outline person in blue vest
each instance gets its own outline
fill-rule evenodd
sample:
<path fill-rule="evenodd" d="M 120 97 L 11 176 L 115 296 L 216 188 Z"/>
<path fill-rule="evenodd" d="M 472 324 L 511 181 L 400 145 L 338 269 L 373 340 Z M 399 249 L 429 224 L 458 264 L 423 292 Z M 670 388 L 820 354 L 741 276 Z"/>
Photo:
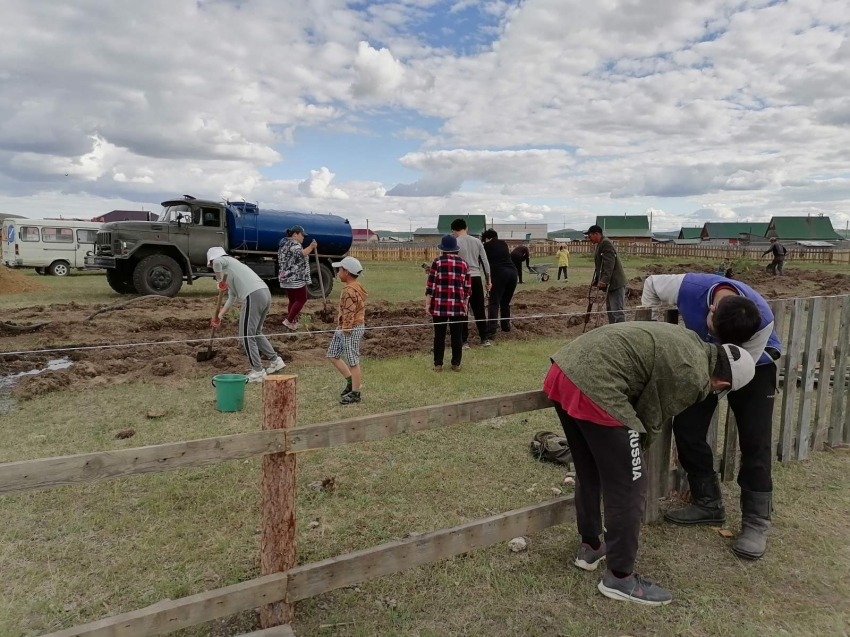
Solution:
<path fill-rule="evenodd" d="M 741 490 L 742 529 L 732 548 L 737 556 L 758 560 L 765 552 L 772 510 L 772 484 L 771 473 L 773 412 L 777 378 L 777 362 L 782 347 L 774 329 L 774 317 L 766 301 L 748 285 L 714 274 L 650 275 L 644 283 L 642 306 L 676 306 L 686 327 L 696 332 L 704 341 L 738 345 L 747 351 L 756 363 L 755 377 L 745 386 L 728 394 L 728 400 L 737 424 L 741 454 L 741 466 L 737 480 Z M 705 400 L 689 408 L 673 419 L 673 426 L 679 461 L 687 473 L 693 503 L 681 509 L 666 511 L 665 518 L 671 522 L 684 525 L 704 524 L 719 525 L 726 521 L 719 479 L 714 469 L 713 451 L 705 438 L 718 403 L 718 395 L 712 394 Z"/>

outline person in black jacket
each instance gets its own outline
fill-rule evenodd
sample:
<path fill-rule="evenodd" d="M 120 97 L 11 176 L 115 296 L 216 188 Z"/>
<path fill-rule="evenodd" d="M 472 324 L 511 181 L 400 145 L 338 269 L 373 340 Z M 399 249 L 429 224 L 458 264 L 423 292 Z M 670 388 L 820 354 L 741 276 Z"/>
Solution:
<path fill-rule="evenodd" d="M 511 329 L 510 317 L 511 313 L 510 306 L 518 281 L 518 271 L 512 259 L 512 255 L 507 243 L 503 240 L 498 239 L 498 233 L 493 229 L 488 229 L 483 232 L 481 236 L 490 266 L 492 287 L 490 291 L 488 313 L 488 338 L 493 339 L 498 329 L 498 321 L 501 314 L 501 330 L 508 333 Z"/>
<path fill-rule="evenodd" d="M 770 240 L 770 246 L 767 251 L 764 252 L 762 256 L 772 253 L 773 257 L 772 262 L 767 266 L 767 270 L 774 276 L 780 276 L 784 275 L 784 263 L 787 253 L 787 249 L 780 243 L 776 237 L 772 237 Z"/>
<path fill-rule="evenodd" d="M 524 245 L 518 245 L 510 254 L 511 260 L 518 274 L 518 283 L 523 284 L 522 275 L 523 271 L 522 268 L 523 260 L 525 263 L 526 267 L 530 267 L 530 251 L 528 247 Z"/>
<path fill-rule="evenodd" d="M 609 324 L 625 322 L 625 296 L 627 281 L 623 267 L 613 243 L 610 239 L 604 236 L 603 229 L 597 225 L 592 225 L 586 233 L 591 243 L 596 245 L 594 256 L 595 268 L 592 285 L 605 293 L 607 313 Z"/>

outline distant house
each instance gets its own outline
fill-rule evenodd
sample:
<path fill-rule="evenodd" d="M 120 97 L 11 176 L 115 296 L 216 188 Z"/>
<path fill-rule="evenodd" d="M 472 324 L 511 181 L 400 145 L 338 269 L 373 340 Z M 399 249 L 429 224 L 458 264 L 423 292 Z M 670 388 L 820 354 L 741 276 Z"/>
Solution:
<path fill-rule="evenodd" d="M 406 232 L 386 231 L 378 230 L 377 232 L 380 242 L 400 243 L 407 242 L 411 242 L 413 239 L 413 232 Z"/>
<path fill-rule="evenodd" d="M 352 229 L 352 237 L 354 243 L 375 243 L 379 241 L 379 235 L 375 232 L 369 229 Z"/>
<path fill-rule="evenodd" d="M 702 226 L 698 227 L 682 227 L 679 232 L 677 239 L 682 240 L 686 240 L 701 239 L 701 234 L 703 230 Z"/>
<path fill-rule="evenodd" d="M 618 243 L 651 242 L 652 238 L 648 216 L 644 215 L 622 216 L 597 216 L 596 221 L 596 225 L 602 227 L 604 235 Z"/>
<path fill-rule="evenodd" d="M 551 240 L 568 239 L 574 241 L 585 241 L 586 237 L 583 231 L 571 229 L 563 229 L 558 231 L 548 232 L 548 239 Z"/>
<path fill-rule="evenodd" d="M 451 223 L 456 219 L 461 218 L 465 220 L 467 224 L 467 230 L 470 235 L 480 235 L 486 228 L 486 215 L 439 215 L 437 231 L 442 235 L 451 233 Z"/>
<path fill-rule="evenodd" d="M 768 223 L 750 222 L 707 222 L 704 226 L 701 235 L 702 240 L 711 244 L 728 245 L 736 245 L 743 241 L 747 241 L 750 236 L 764 236 L 768 226 Z"/>
<path fill-rule="evenodd" d="M 492 224 L 489 227 L 497 231 L 500 239 L 512 242 L 537 241 L 544 241 L 548 239 L 548 225 L 544 223 L 506 223 L 504 224 Z"/>
<path fill-rule="evenodd" d="M 812 217 L 772 217 L 764 235 L 770 238 L 775 237 L 781 240 L 827 241 L 839 241 L 843 238 L 834 230 L 830 218 L 822 216 Z"/>
<path fill-rule="evenodd" d="M 114 210 L 102 215 L 92 218 L 91 221 L 96 222 L 137 221 L 150 221 L 155 220 L 158 215 L 150 211 L 128 210 Z"/>
<path fill-rule="evenodd" d="M 448 233 L 441 233 L 438 228 L 417 228 L 413 234 L 413 240 L 415 244 L 430 245 L 435 246 L 439 244 L 442 236 Z"/>

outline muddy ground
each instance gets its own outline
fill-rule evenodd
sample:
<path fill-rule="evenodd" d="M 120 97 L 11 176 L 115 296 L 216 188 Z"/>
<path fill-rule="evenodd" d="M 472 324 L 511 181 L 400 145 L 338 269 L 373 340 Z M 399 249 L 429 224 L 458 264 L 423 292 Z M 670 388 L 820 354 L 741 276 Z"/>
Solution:
<path fill-rule="evenodd" d="M 0 351 L 17 351 L 127 343 L 171 341 L 208 338 L 212 300 L 178 298 L 144 298 L 124 307 L 89 318 L 97 308 L 76 303 L 39 306 L 3 311 L 0 321 L 19 326 L 47 323 L 31 333 L 0 329 Z M 194 354 L 205 346 L 201 343 L 149 345 L 127 348 L 0 356 L 0 377 L 46 367 L 51 360 L 66 356 L 75 363 L 71 368 L 23 377 L 15 383 L 13 394 L 20 399 L 68 389 L 82 389 L 143 380 L 157 383 L 182 384 L 190 376 L 229 372 L 246 372 L 247 365 L 238 340 L 217 341 L 214 347 L 219 353 L 211 362 L 197 363 Z M 575 312 L 579 315 L 516 320 L 511 333 L 499 333 L 497 341 L 562 336 L 571 337 L 581 333 L 588 289 L 573 286 L 522 290 L 514 297 L 513 316 L 518 317 Z M 787 270 L 788 276 L 775 279 L 760 269 L 733 275 L 770 298 L 850 293 L 850 276 L 806 270 Z M 430 326 L 367 331 L 362 347 L 363 355 L 380 358 L 430 351 L 432 339 Z M 330 333 L 311 333 L 302 335 L 274 336 L 270 339 L 286 361 L 318 361 L 324 357 Z M 369 303 L 366 320 L 369 327 L 430 323 L 421 301 L 392 305 L 382 302 Z M 320 320 L 322 304 L 310 301 L 302 314 L 302 331 L 333 330 L 333 325 Z M 266 334 L 285 334 L 283 323 L 286 300 L 276 297 L 266 325 Z M 683 263 L 676 265 L 651 265 L 646 268 L 648 274 L 714 270 L 704 264 Z M 628 306 L 638 305 L 643 282 L 639 277 L 630 281 Z M 225 321 L 218 336 L 233 336 L 237 330 L 235 317 Z"/>

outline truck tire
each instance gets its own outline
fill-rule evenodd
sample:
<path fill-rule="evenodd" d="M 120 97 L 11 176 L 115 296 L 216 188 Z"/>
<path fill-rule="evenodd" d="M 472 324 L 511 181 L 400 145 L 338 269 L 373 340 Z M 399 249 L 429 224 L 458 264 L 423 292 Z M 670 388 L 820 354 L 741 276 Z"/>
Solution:
<path fill-rule="evenodd" d="M 70 271 L 70 266 L 68 262 L 60 260 L 52 263 L 49 267 L 49 273 L 54 276 L 58 276 L 63 277 L 68 275 Z"/>
<path fill-rule="evenodd" d="M 133 283 L 137 293 L 143 295 L 157 295 L 171 297 L 176 296 L 183 284 L 183 272 L 177 261 L 167 255 L 155 254 L 144 258 L 138 263 L 133 271 Z"/>
<path fill-rule="evenodd" d="M 132 272 L 128 273 L 121 269 L 106 269 L 106 278 L 109 285 L 112 290 L 119 294 L 136 294 L 136 289 L 132 277 Z"/>
<path fill-rule="evenodd" d="M 307 295 L 309 299 L 322 299 L 322 289 L 320 284 L 317 266 L 316 262 L 310 262 L 310 268 L 311 282 L 307 287 Z M 333 287 L 334 275 L 332 268 L 325 263 L 321 264 L 325 296 L 329 296 Z"/>

